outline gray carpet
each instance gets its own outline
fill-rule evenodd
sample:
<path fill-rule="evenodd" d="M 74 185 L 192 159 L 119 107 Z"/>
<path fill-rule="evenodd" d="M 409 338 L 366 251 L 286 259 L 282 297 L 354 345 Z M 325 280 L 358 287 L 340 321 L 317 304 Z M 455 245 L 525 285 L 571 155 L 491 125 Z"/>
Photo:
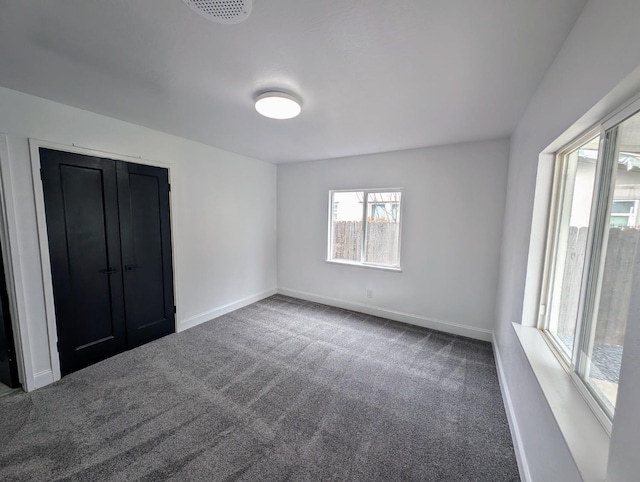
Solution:
<path fill-rule="evenodd" d="M 0 399 L 0 480 L 182 481 L 191 480 L 214 481 L 349 481 L 519 481 L 514 452 L 501 398 L 490 344 L 277 295 L 179 334 L 172 335 L 70 375 L 59 382 L 29 394 L 19 393 Z"/>

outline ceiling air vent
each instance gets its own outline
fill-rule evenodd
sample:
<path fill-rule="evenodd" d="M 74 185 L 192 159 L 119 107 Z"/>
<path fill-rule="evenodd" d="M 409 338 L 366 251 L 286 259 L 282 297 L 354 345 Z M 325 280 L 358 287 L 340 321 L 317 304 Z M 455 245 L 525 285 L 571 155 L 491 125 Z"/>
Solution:
<path fill-rule="evenodd" d="M 182 0 L 187 5 L 194 11 L 200 15 L 214 22 L 225 24 L 235 24 L 243 21 L 250 15 L 252 8 L 252 0 Z"/>

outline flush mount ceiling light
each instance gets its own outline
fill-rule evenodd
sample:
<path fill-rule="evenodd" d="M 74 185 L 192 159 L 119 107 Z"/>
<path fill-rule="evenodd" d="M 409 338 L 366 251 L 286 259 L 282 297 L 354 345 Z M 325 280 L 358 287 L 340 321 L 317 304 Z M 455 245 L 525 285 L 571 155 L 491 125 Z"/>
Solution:
<path fill-rule="evenodd" d="M 288 93 L 276 91 L 271 91 L 260 94 L 255 100 L 255 107 L 257 112 L 266 117 L 274 119 L 289 119 L 295 117 L 301 113 L 301 101 L 293 95 Z"/>

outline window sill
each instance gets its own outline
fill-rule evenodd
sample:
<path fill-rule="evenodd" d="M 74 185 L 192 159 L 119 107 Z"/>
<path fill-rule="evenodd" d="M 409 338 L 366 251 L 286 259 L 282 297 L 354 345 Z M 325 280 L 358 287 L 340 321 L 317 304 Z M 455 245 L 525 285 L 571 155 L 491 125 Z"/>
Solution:
<path fill-rule="evenodd" d="M 392 267 L 382 266 L 370 264 L 365 264 L 353 262 L 332 260 L 325 260 L 326 263 L 356 267 L 372 269 L 385 271 L 398 272 L 402 272 L 402 269 L 399 267 Z"/>
<path fill-rule="evenodd" d="M 605 481 L 610 439 L 605 429 L 600 423 L 576 385 L 553 353 L 540 333 L 536 328 L 523 326 L 513 322 L 513 327 L 543 393 L 578 469 L 584 481 Z"/>

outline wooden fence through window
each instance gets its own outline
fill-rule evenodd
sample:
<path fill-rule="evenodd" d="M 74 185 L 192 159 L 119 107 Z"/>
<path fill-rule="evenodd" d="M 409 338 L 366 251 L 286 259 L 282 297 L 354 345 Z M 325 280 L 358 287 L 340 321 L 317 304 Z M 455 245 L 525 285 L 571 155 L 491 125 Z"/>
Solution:
<path fill-rule="evenodd" d="M 367 248 L 365 261 L 369 263 L 393 266 L 398 266 L 399 223 L 386 221 L 367 221 Z M 356 261 L 361 261 L 362 233 L 362 221 L 334 221 L 333 230 L 333 259 Z"/>

